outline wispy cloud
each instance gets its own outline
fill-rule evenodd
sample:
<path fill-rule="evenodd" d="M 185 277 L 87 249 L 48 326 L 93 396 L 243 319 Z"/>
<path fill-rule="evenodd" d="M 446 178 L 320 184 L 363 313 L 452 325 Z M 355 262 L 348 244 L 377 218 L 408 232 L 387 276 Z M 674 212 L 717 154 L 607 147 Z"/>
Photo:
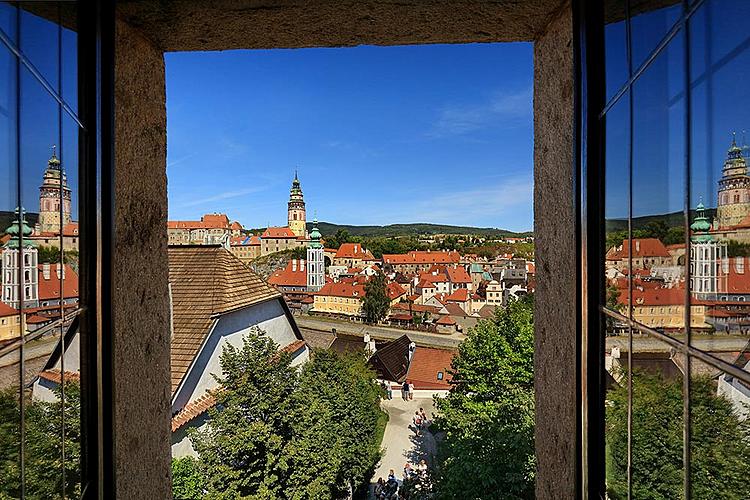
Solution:
<path fill-rule="evenodd" d="M 515 124 L 521 119 L 531 116 L 533 89 L 529 87 L 516 92 L 508 93 L 496 93 L 484 103 L 477 105 L 465 105 L 461 106 L 455 105 L 446 106 L 441 109 L 438 117 L 431 130 L 427 133 L 428 137 L 436 138 L 467 134 L 474 131 L 502 121 L 506 121 Z"/>
<path fill-rule="evenodd" d="M 172 161 L 168 162 L 167 163 L 167 168 L 169 168 L 175 166 L 188 160 L 196 156 L 197 153 L 192 153 Z"/>
<path fill-rule="evenodd" d="M 267 186 L 256 186 L 256 187 L 239 190 L 227 191 L 216 194 L 208 197 L 192 200 L 177 204 L 177 208 L 193 207 L 218 201 L 222 201 L 247 195 L 264 191 L 267 189 Z"/>

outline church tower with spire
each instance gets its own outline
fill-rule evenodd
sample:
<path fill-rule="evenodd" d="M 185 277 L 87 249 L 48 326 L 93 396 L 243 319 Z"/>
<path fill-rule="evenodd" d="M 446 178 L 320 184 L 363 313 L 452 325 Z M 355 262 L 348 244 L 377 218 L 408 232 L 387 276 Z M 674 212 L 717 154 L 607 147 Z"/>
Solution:
<path fill-rule="evenodd" d="M 32 230 L 26 223 L 23 210 L 16 209 L 16 216 L 11 225 L 5 232 L 11 238 L 2 246 L 2 301 L 14 309 L 18 309 L 23 300 L 24 307 L 38 307 L 38 252 L 35 242 L 28 238 L 32 235 Z"/>
<path fill-rule="evenodd" d="M 722 177 L 719 181 L 717 219 L 719 228 L 727 228 L 738 225 L 750 212 L 750 178 L 747 171 L 747 163 L 742 150 L 737 144 L 734 135 L 722 170 Z"/>
<path fill-rule="evenodd" d="M 68 185 L 66 176 L 57 157 L 53 146 L 52 156 L 48 161 L 48 165 L 45 171 L 40 189 L 38 231 L 42 233 L 52 233 L 59 234 L 62 227 L 67 226 L 71 221 L 71 190 Z M 62 225 L 60 220 L 62 203 Z"/>
<path fill-rule="evenodd" d="M 296 170 L 295 175 L 290 192 L 290 196 L 288 204 L 288 227 L 298 237 L 306 237 L 306 212 L 303 194 Z"/>
<path fill-rule="evenodd" d="M 313 228 L 310 234 L 310 242 L 307 248 L 307 290 L 313 292 L 319 291 L 325 284 L 325 273 L 324 250 L 321 240 L 321 234 L 318 229 L 317 224 L 317 216 L 313 222 Z"/>

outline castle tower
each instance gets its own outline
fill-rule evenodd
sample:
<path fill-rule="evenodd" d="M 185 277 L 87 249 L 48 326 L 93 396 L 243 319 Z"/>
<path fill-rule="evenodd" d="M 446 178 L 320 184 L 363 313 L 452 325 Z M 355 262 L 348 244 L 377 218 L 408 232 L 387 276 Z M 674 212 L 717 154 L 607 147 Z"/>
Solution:
<path fill-rule="evenodd" d="M 21 291 L 24 307 L 38 307 L 38 253 L 35 242 L 27 238 L 32 234 L 32 230 L 27 224 L 22 210 L 15 209 L 17 215 L 10 227 L 4 232 L 11 237 L 3 246 L 2 251 L 2 301 L 12 308 L 18 309 L 20 305 L 19 291 Z"/>
<path fill-rule="evenodd" d="M 325 284 L 324 248 L 321 242 L 321 234 L 317 227 L 317 217 L 313 222 L 313 228 L 310 234 L 311 241 L 307 248 L 307 291 L 318 292 Z"/>
<path fill-rule="evenodd" d="M 288 204 L 288 226 L 293 233 L 300 237 L 304 237 L 306 234 L 306 215 L 304 198 L 297 175 L 295 170 L 295 175 L 290 192 L 290 198 Z"/>
<path fill-rule="evenodd" d="M 691 289 L 695 298 L 704 300 L 715 299 L 718 293 L 726 289 L 726 278 L 725 273 L 721 273 L 720 267 L 727 258 L 727 243 L 723 241 L 718 241 L 709 234 L 711 225 L 705 213 L 705 208 L 701 201 L 696 208 L 696 216 L 690 227 L 691 234 L 690 255 L 690 275 Z"/>
<path fill-rule="evenodd" d="M 53 152 L 51 157 L 48 161 L 48 166 L 44 173 L 42 185 L 40 187 L 39 213 L 38 230 L 43 233 L 52 233 L 59 234 L 61 229 L 60 212 L 60 203 L 62 202 L 62 228 L 71 222 L 71 190 L 68 185 L 66 176 L 56 155 L 53 146 Z M 61 199 L 61 182 L 62 183 L 62 201 Z"/>
<path fill-rule="evenodd" d="M 750 178 L 747 172 L 747 164 L 742 149 L 737 145 L 733 134 L 732 143 L 727 153 L 727 157 L 724 163 L 722 177 L 719 181 L 717 217 L 718 227 L 726 227 L 737 225 L 750 213 Z"/>

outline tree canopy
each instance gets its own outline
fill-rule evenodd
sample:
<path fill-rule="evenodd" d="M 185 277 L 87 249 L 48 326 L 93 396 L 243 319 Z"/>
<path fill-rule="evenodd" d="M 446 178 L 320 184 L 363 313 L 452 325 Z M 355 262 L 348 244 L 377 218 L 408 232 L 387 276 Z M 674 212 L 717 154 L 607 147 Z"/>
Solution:
<path fill-rule="evenodd" d="M 35 401 L 26 394 L 25 409 L 25 494 L 27 498 L 40 498 L 49 499 L 62 498 L 63 489 L 67 498 L 76 498 L 80 496 L 80 388 L 77 382 L 65 382 L 65 401 L 64 416 L 60 388 L 54 389 L 58 399 L 53 402 Z M 18 390 L 2 390 L 0 394 L 0 498 L 18 498 L 20 494 L 19 446 L 20 442 L 20 414 Z M 62 461 L 62 439 L 63 417 L 65 424 L 65 462 Z M 63 465 L 65 472 L 63 481 Z"/>
<path fill-rule="evenodd" d="M 362 300 L 362 307 L 366 321 L 373 323 L 377 323 L 386 317 L 390 308 L 390 301 L 387 292 L 386 276 L 382 273 L 376 273 L 365 285 L 365 295 Z"/>
<path fill-rule="evenodd" d="M 661 376 L 640 372 L 633 372 L 632 465 L 632 498 L 657 499 L 681 498 L 683 489 L 683 400 L 681 379 L 664 380 Z M 704 376 L 693 376 L 691 383 L 691 475 L 692 497 L 698 498 L 747 499 L 750 470 L 750 422 L 741 420 L 734 410 L 731 402 L 716 393 L 716 381 Z M 627 386 L 609 390 L 606 420 L 606 431 L 608 455 L 607 482 L 609 497 L 613 499 L 627 499 Z"/>
<path fill-rule="evenodd" d="M 443 399 L 436 399 L 438 414 L 435 424 L 447 434 L 438 449 L 437 491 L 440 498 L 491 498 L 518 499 L 533 498 L 535 472 L 534 443 L 533 339 L 533 296 L 527 296 L 508 305 L 506 309 L 498 309 L 493 319 L 481 321 L 469 331 L 452 362 L 453 384 L 448 396 Z"/>
<path fill-rule="evenodd" d="M 202 477 L 205 498 L 281 498 L 300 499 L 339 498 L 351 487 L 356 490 L 364 487 L 379 456 L 380 437 L 378 430 L 380 389 L 373 381 L 375 377 L 361 353 L 341 355 L 333 351 L 315 351 L 310 361 L 299 369 L 292 367 L 290 355 L 278 351 L 276 344 L 257 329 L 245 338 L 240 349 L 227 345 L 220 358 L 224 377 L 218 378 L 220 387 L 216 392 L 217 404 L 209 413 L 208 425 L 203 429 L 189 431 L 190 438 L 199 457 L 196 465 L 186 461 L 173 464 L 175 494 L 179 488 L 188 495 L 195 491 L 195 477 Z"/>

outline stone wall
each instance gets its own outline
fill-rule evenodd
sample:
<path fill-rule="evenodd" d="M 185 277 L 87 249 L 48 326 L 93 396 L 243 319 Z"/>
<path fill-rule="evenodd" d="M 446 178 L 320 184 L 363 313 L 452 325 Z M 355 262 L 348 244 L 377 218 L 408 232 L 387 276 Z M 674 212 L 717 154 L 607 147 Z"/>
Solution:
<path fill-rule="evenodd" d="M 112 298 L 114 332 L 103 332 L 114 337 L 113 383 L 114 399 L 115 474 L 118 497 L 130 499 L 171 499 L 170 454 L 171 437 L 170 414 L 170 310 L 168 284 L 167 242 L 166 139 L 165 75 L 163 53 L 135 29 L 118 20 L 116 27 L 115 104 L 115 221 Z"/>
<path fill-rule="evenodd" d="M 575 200 L 574 137 L 574 87 L 572 10 L 567 6 L 534 43 L 534 202 L 536 269 L 535 318 L 535 372 L 537 479 L 536 497 L 541 499 L 576 498 L 577 381 L 576 362 L 577 354 L 576 320 L 577 316 L 576 261 L 577 257 Z"/>

